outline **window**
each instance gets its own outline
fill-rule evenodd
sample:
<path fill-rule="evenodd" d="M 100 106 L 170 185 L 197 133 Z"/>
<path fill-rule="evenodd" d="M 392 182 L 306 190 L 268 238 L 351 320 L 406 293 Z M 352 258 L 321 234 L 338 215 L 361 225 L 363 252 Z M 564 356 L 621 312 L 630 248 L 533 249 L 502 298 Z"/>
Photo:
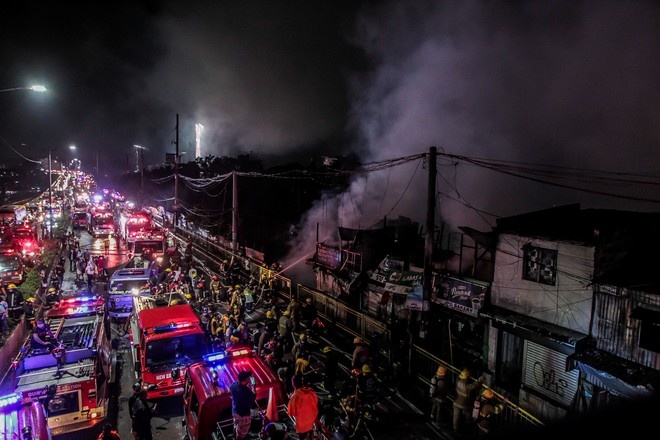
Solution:
<path fill-rule="evenodd" d="M 542 284 L 555 285 L 556 281 L 556 271 L 557 251 L 543 248 L 527 245 L 523 247 L 523 269 L 522 278 L 526 280 L 534 281 Z"/>
<path fill-rule="evenodd" d="M 640 326 L 639 347 L 648 350 L 658 353 L 660 353 L 660 311 L 650 309 L 641 307 L 638 307 L 633 310 L 631 317 L 641 321 Z"/>

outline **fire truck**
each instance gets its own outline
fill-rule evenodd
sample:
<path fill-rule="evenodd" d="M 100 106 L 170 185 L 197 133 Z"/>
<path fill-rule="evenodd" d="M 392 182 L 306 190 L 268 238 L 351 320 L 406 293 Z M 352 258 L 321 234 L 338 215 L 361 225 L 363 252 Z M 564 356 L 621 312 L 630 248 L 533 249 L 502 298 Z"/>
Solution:
<path fill-rule="evenodd" d="M 128 241 L 132 239 L 142 231 L 146 229 L 150 229 L 152 226 L 152 221 L 149 213 L 142 211 L 127 213 L 123 213 L 120 218 L 120 223 L 121 235 L 124 240 Z"/>
<path fill-rule="evenodd" d="M 168 245 L 166 233 L 165 231 L 157 227 L 148 227 L 136 232 L 128 238 L 127 243 L 128 241 L 129 254 L 135 256 L 139 256 L 147 254 L 153 258 L 162 258 L 167 250 Z"/>
<path fill-rule="evenodd" d="M 14 370 L 13 390 L 24 397 L 40 402 L 45 408 L 49 427 L 53 436 L 66 433 L 90 429 L 104 420 L 107 414 L 110 395 L 110 385 L 115 382 L 116 353 L 112 350 L 106 318 L 103 312 L 104 304 L 102 298 L 79 296 L 62 300 L 44 315 L 47 324 L 57 339 L 59 345 L 49 351 L 45 348 L 32 348 L 30 334 L 12 363 Z"/>
<path fill-rule="evenodd" d="M 152 296 L 135 296 L 134 301 L 134 312 L 131 316 L 130 327 L 130 338 L 136 379 L 140 381 L 147 390 L 147 399 L 154 399 L 183 394 L 184 377 L 189 365 L 202 360 L 202 356 L 207 353 L 208 340 L 199 317 L 185 297 L 180 292 L 171 292 L 162 295 Z"/>
<path fill-rule="evenodd" d="M 90 234 L 94 237 L 101 237 L 105 236 L 110 237 L 114 235 L 115 231 L 114 215 L 112 211 L 101 211 L 94 209 L 87 214 L 87 227 Z"/>
<path fill-rule="evenodd" d="M 28 398 L 24 398 L 19 394 L 14 393 L 0 396 L 0 438 L 6 439 L 41 440 L 51 440 L 52 436 L 49 428 L 47 422 L 45 410 L 41 403 Z"/>
<path fill-rule="evenodd" d="M 229 387 L 238 380 L 238 374 L 244 370 L 252 372 L 254 390 L 256 394 L 257 407 L 266 413 L 271 421 L 288 421 L 287 425 L 290 429 L 292 424 L 286 412 L 286 403 L 288 399 L 284 385 L 269 365 L 249 347 L 236 347 L 228 350 L 205 355 L 203 361 L 191 365 L 185 377 L 185 384 L 183 396 L 184 414 L 182 422 L 186 431 L 185 440 L 222 439 L 229 438 L 233 428 L 232 411 L 232 400 Z M 273 410 L 277 415 L 273 416 Z"/>

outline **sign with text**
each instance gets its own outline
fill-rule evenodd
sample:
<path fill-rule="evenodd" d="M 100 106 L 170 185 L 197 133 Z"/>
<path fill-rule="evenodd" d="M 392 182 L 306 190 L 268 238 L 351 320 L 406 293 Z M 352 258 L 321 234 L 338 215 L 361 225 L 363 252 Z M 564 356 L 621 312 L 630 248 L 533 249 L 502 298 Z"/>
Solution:
<path fill-rule="evenodd" d="M 434 279 L 434 286 L 431 297 L 431 301 L 453 310 L 461 312 L 474 317 L 477 317 L 484 301 L 485 295 L 488 288 L 488 284 L 471 281 L 440 275 L 436 275 Z"/>

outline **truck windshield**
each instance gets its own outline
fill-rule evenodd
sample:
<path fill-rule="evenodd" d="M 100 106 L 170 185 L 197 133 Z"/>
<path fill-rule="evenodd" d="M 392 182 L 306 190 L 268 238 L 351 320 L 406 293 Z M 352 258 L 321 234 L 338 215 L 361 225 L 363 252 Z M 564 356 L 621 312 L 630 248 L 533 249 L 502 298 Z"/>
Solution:
<path fill-rule="evenodd" d="M 13 271 L 20 270 L 21 266 L 20 261 L 18 256 L 6 255 L 0 255 L 0 271 Z"/>
<path fill-rule="evenodd" d="M 148 367 L 155 367 L 175 363 L 188 363 L 193 360 L 199 360 L 206 352 L 206 344 L 204 334 L 194 334 L 165 339 L 155 340 L 147 343 L 146 348 L 146 363 Z"/>
<path fill-rule="evenodd" d="M 164 246 L 163 241 L 159 241 L 153 240 L 155 241 L 136 241 L 134 247 L 134 255 L 140 255 L 146 251 L 146 253 L 151 253 L 153 252 L 158 253 L 164 251 L 163 246 Z"/>
<path fill-rule="evenodd" d="M 76 220 L 86 220 L 87 214 L 84 212 L 73 213 L 73 219 Z"/>
<path fill-rule="evenodd" d="M 132 293 L 135 288 L 138 292 L 142 291 L 143 286 L 147 285 L 147 280 L 118 280 L 116 281 L 112 281 L 110 285 L 109 292 L 107 292 L 111 295 L 123 295 L 127 293 Z M 148 288 L 143 290 L 147 291 L 148 291 Z"/>

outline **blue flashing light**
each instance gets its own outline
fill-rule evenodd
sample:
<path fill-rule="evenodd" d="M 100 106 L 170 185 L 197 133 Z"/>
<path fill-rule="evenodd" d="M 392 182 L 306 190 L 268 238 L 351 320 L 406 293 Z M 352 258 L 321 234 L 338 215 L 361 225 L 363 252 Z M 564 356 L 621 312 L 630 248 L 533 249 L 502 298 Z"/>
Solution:
<path fill-rule="evenodd" d="M 207 362 L 208 363 L 216 363 L 226 359 L 227 356 L 225 352 L 213 352 L 215 353 L 210 353 L 203 356 L 203 360 Z"/>
<path fill-rule="evenodd" d="M 175 323 L 165 324 L 167 325 L 156 326 L 152 329 L 154 333 L 159 333 L 168 332 L 173 330 L 177 328 L 177 326 Z"/>
<path fill-rule="evenodd" d="M 0 409 L 6 408 L 7 407 L 13 405 L 22 400 L 22 395 L 21 395 L 17 393 L 11 393 L 13 394 L 4 395 L 0 397 Z"/>

